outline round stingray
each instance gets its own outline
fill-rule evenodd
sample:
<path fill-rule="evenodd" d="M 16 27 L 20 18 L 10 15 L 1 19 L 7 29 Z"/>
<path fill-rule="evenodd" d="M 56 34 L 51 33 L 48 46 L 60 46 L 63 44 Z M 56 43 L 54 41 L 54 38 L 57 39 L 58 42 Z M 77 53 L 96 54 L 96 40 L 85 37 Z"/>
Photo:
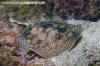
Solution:
<path fill-rule="evenodd" d="M 80 37 L 81 33 L 82 30 L 81 25 L 75 25 L 64 23 L 62 23 L 54 21 L 49 21 L 51 22 L 43 22 L 37 23 L 29 29 L 26 29 L 24 33 L 19 37 L 21 39 L 17 41 L 20 43 L 18 44 L 22 44 L 20 45 L 25 46 L 26 49 L 30 49 L 35 52 L 41 56 L 45 58 L 50 58 L 61 54 L 62 52 L 70 50 L 71 48 L 74 44 L 76 40 Z"/>

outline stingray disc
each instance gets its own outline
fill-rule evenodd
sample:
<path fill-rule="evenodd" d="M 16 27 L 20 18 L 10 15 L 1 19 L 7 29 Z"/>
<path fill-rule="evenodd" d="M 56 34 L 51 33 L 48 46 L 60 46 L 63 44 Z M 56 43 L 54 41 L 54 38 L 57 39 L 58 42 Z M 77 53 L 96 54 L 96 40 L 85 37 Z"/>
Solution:
<path fill-rule="evenodd" d="M 49 21 L 51 22 L 43 22 L 37 23 L 32 27 L 30 28 L 32 29 L 27 29 L 26 32 L 23 33 L 19 38 L 20 38 L 19 43 L 20 44 L 24 46 L 28 49 L 30 49 L 35 52 L 41 56 L 45 58 L 50 58 L 56 56 L 60 54 L 66 50 L 68 51 L 73 45 L 78 38 L 80 37 L 81 33 L 82 30 L 81 25 L 74 25 L 57 22 Z M 21 42 L 22 41 L 24 42 Z"/>

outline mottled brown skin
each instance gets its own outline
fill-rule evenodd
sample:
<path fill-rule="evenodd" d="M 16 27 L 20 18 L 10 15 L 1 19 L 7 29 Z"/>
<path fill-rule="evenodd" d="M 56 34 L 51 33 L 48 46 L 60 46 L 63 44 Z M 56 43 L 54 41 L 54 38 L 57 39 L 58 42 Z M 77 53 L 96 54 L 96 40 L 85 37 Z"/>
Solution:
<path fill-rule="evenodd" d="M 30 49 L 39 55 L 45 58 L 49 58 L 60 55 L 60 54 L 66 50 L 68 51 L 74 44 L 76 40 L 80 37 L 81 33 L 82 30 L 81 25 L 76 25 L 66 24 L 54 22 L 43 22 L 39 23 L 34 25 L 36 26 L 34 26 L 29 30 L 26 32 L 26 36 L 24 32 L 22 35 L 24 34 L 23 39 L 20 41 L 24 41 L 24 44 L 21 44 L 27 47 L 27 49 Z M 42 37 L 39 38 L 39 34 L 40 35 L 42 35 Z M 34 40 L 36 41 L 32 43 L 33 40 Z M 32 34 L 32 30 L 33 28 L 33 32 Z M 45 38 L 44 40 L 43 36 L 45 37 Z M 58 25 L 55 27 L 53 26 Z M 43 38 L 43 40 L 41 39 L 40 38 Z M 30 37 L 27 36 L 31 35 L 30 36 Z M 22 38 L 22 37 L 23 36 L 19 37 Z M 28 31 L 28 35 L 27 33 Z M 43 35 L 41 34 L 45 34 Z M 42 46 L 41 44 L 42 42 Z M 52 33 L 53 32 L 55 33 Z"/>

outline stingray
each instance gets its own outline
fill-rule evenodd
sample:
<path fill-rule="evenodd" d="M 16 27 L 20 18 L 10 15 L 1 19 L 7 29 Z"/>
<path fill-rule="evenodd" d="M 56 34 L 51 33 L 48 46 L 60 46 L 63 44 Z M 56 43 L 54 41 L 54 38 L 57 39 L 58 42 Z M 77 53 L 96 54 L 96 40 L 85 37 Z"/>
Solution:
<path fill-rule="evenodd" d="M 46 20 L 38 22 L 31 21 L 31 22 L 24 21 L 24 22 L 16 20 L 12 18 L 14 23 L 15 22 L 22 24 L 27 24 L 27 27 L 26 28 L 21 35 L 16 38 L 18 42 L 21 47 L 26 53 L 30 50 L 31 50 L 36 53 L 42 57 L 47 58 L 51 58 L 59 55 L 65 51 L 69 51 L 74 45 L 76 42 L 80 37 L 82 32 L 82 28 L 81 24 L 77 25 L 71 24 L 64 22 L 64 21 L 61 17 L 57 16 L 52 17 L 49 21 Z"/>

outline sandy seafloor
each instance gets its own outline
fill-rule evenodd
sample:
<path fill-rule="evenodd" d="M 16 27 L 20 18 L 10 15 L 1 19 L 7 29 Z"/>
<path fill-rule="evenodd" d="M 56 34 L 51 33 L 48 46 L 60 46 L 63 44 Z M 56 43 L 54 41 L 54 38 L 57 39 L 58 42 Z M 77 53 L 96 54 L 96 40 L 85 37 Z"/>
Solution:
<path fill-rule="evenodd" d="M 100 65 L 100 20 L 97 22 L 92 22 L 87 24 L 83 26 L 83 34 L 82 32 L 83 37 L 82 41 L 71 51 L 69 52 L 66 51 L 62 53 L 62 54 L 57 57 L 54 58 L 54 61 L 56 66 L 96 66 L 94 65 L 99 66 L 100 66 L 99 63 Z"/>

